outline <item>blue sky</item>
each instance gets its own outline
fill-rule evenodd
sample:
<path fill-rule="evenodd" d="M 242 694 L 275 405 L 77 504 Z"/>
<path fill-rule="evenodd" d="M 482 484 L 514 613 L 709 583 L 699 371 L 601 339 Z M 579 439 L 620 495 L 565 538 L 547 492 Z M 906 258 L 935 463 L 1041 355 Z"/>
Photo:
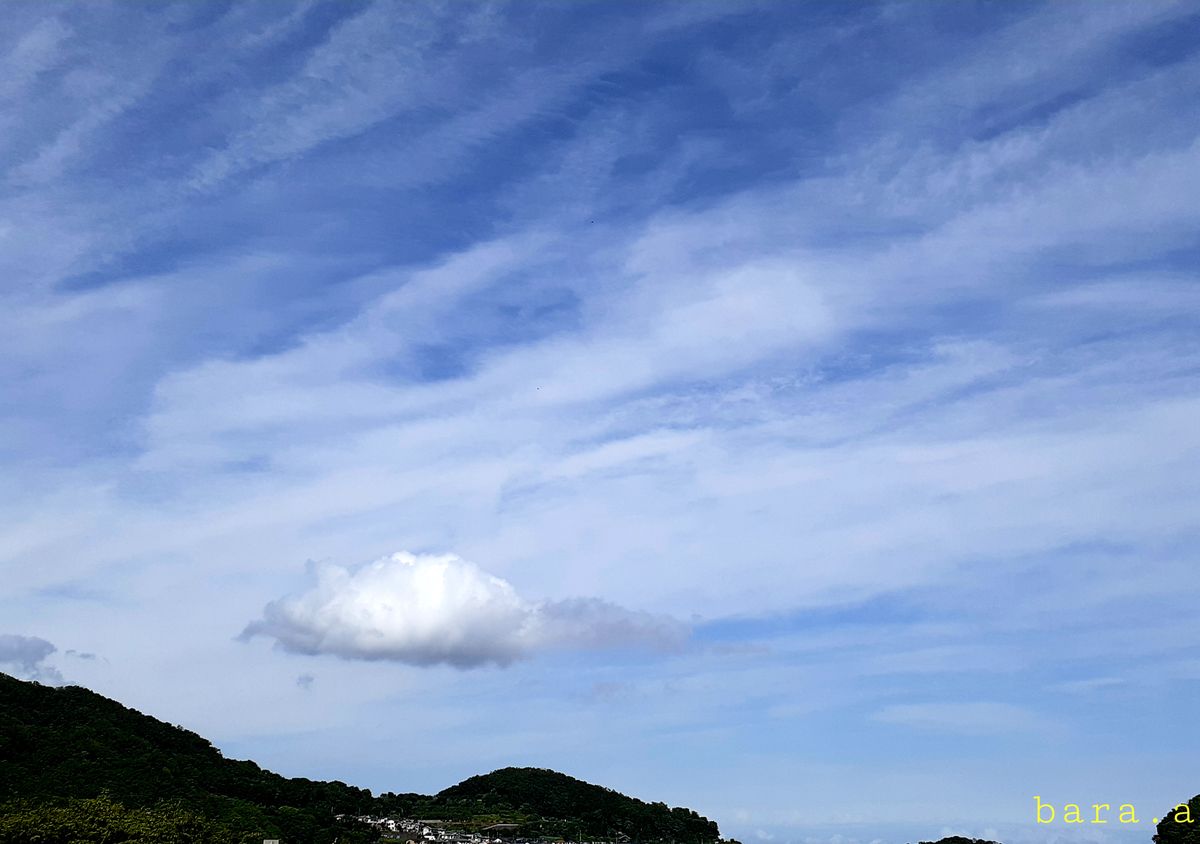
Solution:
<path fill-rule="evenodd" d="M 1032 795 L 1057 803 L 1132 802 L 1147 817 L 1196 792 L 1200 472 L 1200 119 L 1200 13 L 1189 3 L 380 3 L 7 3 L 0 55 L 0 668 L 21 676 L 87 685 L 289 775 L 341 779 L 379 790 L 434 790 L 499 765 L 545 765 L 646 798 L 694 807 L 746 842 L 904 842 L 952 831 L 1021 841 L 1149 841 L 1151 827 L 1032 828 Z"/>

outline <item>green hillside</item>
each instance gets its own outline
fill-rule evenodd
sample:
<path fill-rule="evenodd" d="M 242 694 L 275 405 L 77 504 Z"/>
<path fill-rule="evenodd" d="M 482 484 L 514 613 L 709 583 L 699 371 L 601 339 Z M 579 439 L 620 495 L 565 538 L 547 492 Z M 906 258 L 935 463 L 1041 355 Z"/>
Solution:
<path fill-rule="evenodd" d="M 625 834 L 638 841 L 715 842 L 719 836 L 717 825 L 689 810 L 640 801 L 550 770 L 509 768 L 469 779 L 434 796 L 389 793 L 378 796 L 344 783 L 285 778 L 249 762 L 227 759 L 202 736 L 143 714 L 81 687 L 45 687 L 0 674 L 0 804 L 0 844 L 29 840 L 24 833 L 32 822 L 62 830 L 60 838 L 45 837 L 46 844 L 72 840 L 70 830 L 82 826 L 112 831 L 94 840 L 143 841 L 127 831 L 159 826 L 193 830 L 168 837 L 163 841 L 258 841 L 277 836 L 289 844 L 326 844 L 339 837 L 340 844 L 376 839 L 375 833 L 335 822 L 336 813 L 447 819 L 467 830 L 498 822 L 519 822 L 521 834 L 603 839 Z"/>
<path fill-rule="evenodd" d="M 670 808 L 662 803 L 647 803 L 551 770 L 532 768 L 507 768 L 472 777 L 439 793 L 429 808 L 443 813 L 464 807 L 476 814 L 521 816 L 530 818 L 521 830 L 527 834 L 557 834 L 567 838 L 590 837 L 607 839 L 623 834 L 634 840 L 650 841 L 703 842 L 719 839 L 718 825 L 686 808 Z"/>
<path fill-rule="evenodd" d="M 247 834 L 247 840 L 262 840 L 261 832 L 300 842 L 331 840 L 337 833 L 333 813 L 361 813 L 375 808 L 371 792 L 341 783 L 291 779 L 263 770 L 252 762 L 226 759 L 211 743 L 194 733 L 149 717 L 81 687 L 45 687 L 0 674 L 0 800 L 42 804 L 103 795 L 129 807 L 148 807 L 167 800 Z"/>

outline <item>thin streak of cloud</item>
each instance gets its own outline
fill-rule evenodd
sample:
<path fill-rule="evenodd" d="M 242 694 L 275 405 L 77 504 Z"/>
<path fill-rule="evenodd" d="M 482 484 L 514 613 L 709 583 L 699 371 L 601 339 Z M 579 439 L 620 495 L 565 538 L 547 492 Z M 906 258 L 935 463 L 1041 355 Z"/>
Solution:
<path fill-rule="evenodd" d="M 1050 721 L 1025 708 L 1006 703 L 986 702 L 939 702 L 889 705 L 876 712 L 871 718 L 875 721 L 933 731 L 977 735 L 1000 734 L 1014 732 L 1041 732 L 1049 728 Z"/>

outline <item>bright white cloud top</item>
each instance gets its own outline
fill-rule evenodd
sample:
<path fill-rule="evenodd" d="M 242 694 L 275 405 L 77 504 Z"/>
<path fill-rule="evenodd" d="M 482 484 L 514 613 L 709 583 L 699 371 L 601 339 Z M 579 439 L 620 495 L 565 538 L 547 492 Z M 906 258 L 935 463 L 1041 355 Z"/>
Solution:
<path fill-rule="evenodd" d="M 630 611 L 594 598 L 532 603 L 520 597 L 509 583 L 454 555 L 417 555 L 399 552 L 352 571 L 335 565 L 316 566 L 317 584 L 306 593 L 267 604 L 263 619 L 249 624 L 242 637 L 271 636 L 286 650 L 304 654 L 329 654 L 351 659 L 388 660 L 421 666 L 445 663 L 462 669 L 491 664 L 503 666 L 544 649 L 649 645 L 660 648 L 679 647 L 687 632 L 678 622 Z"/>

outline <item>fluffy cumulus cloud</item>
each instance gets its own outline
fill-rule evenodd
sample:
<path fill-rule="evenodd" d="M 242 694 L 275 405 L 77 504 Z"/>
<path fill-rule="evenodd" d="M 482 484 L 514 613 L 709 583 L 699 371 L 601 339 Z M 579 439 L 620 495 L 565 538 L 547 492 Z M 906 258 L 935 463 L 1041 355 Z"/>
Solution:
<path fill-rule="evenodd" d="M 24 679 L 50 683 L 60 683 L 64 680 L 58 670 L 44 661 L 58 650 L 52 643 L 39 637 L 9 634 L 0 634 L 0 669 Z"/>
<path fill-rule="evenodd" d="M 330 564 L 317 569 L 317 582 L 309 591 L 268 603 L 262 618 L 249 624 L 242 633 L 244 640 L 260 635 L 272 638 L 285 650 L 305 654 L 330 654 L 349 659 L 396 661 L 421 666 L 446 664 L 465 669 L 489 664 L 506 665 L 542 650 L 639 646 L 666 649 L 679 645 L 686 636 L 686 628 L 672 619 L 634 611 L 594 598 L 534 602 L 521 597 L 510 583 L 453 554 L 425 555 L 399 552 L 354 570 Z"/>

